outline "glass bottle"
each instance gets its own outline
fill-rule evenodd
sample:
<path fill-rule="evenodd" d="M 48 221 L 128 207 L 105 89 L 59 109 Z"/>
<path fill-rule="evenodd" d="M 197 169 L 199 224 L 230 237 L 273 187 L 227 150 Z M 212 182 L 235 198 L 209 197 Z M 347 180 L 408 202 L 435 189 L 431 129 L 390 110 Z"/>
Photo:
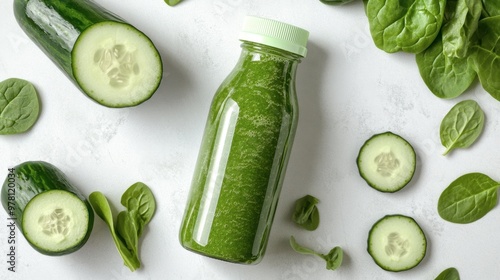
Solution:
<path fill-rule="evenodd" d="M 248 16 L 245 21 L 240 37 L 242 50 L 240 58 L 233 70 L 220 86 L 213 99 L 209 113 L 180 232 L 180 243 L 187 249 L 209 257 L 237 263 L 259 263 L 265 251 L 296 129 L 298 118 L 298 107 L 295 89 L 295 79 L 297 67 L 300 61 L 306 54 L 306 46 L 309 34 L 306 30 L 284 23 L 268 19 Z"/>

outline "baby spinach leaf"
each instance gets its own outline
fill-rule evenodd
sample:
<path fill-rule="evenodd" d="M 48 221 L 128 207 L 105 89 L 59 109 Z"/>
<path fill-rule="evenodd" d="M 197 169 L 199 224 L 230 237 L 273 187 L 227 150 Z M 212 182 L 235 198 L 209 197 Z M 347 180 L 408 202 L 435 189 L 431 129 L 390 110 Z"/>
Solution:
<path fill-rule="evenodd" d="M 484 12 L 485 12 L 487 17 L 499 16 L 500 14 L 500 1 L 490 0 L 482 0 Z"/>
<path fill-rule="evenodd" d="M 138 241 L 139 237 L 137 233 L 138 231 L 138 224 L 134 216 L 131 212 L 125 211 L 121 211 L 117 217 L 116 229 L 118 233 L 124 241 L 128 249 L 138 256 Z"/>
<path fill-rule="evenodd" d="M 156 204 L 154 197 L 151 191 L 148 186 L 141 182 L 137 182 L 128 188 L 124 193 L 121 198 L 121 204 L 126 207 L 128 211 L 137 210 L 137 215 L 142 221 L 144 225 L 148 223 L 152 218 L 155 212 Z"/>
<path fill-rule="evenodd" d="M 329 270 L 334 270 L 338 269 L 341 265 L 343 260 L 343 250 L 338 246 L 334 247 L 328 254 L 322 254 L 315 251 L 306 247 L 304 247 L 298 244 L 292 235 L 290 238 L 290 244 L 294 251 L 303 254 L 314 255 L 319 257 L 325 260 L 326 264 L 326 268 Z"/>
<path fill-rule="evenodd" d="M 127 209 L 118 213 L 116 224 L 113 223 L 113 214 L 106 198 L 101 192 L 93 192 L 89 197 L 89 201 L 92 206 L 99 217 L 105 221 L 109 228 L 115 244 L 127 267 L 133 272 L 140 267 L 139 252 L 139 240 L 142 234 L 145 225 L 149 223 L 155 212 L 156 205 L 154 197 L 148 186 L 139 181 L 128 188 L 121 197 L 121 202 Z"/>
<path fill-rule="evenodd" d="M 450 222 L 462 224 L 474 222 L 478 220 L 488 213 L 497 203 L 497 194 L 500 183 L 493 180 L 486 175 L 479 173 L 469 173 L 458 178 L 449 185 L 441 194 L 438 201 L 438 213 L 443 219 Z"/>
<path fill-rule="evenodd" d="M 447 99 L 455 98 L 465 92 L 470 86 L 475 79 L 477 75 L 467 58 L 450 57 L 444 54 L 443 43 L 441 36 L 438 36 L 432 44 L 424 51 L 416 55 L 416 61 L 421 77 L 431 92 L 436 96 L 440 98 Z"/>
<path fill-rule="evenodd" d="M 394 0 L 371 0 L 366 4 L 367 15 L 370 27 L 370 31 L 374 42 L 377 47 L 389 53 L 400 51 L 414 53 L 418 53 L 426 49 L 434 40 L 437 36 L 441 28 L 444 16 L 446 0 L 410 0 L 406 1 Z"/>
<path fill-rule="evenodd" d="M 29 82 L 25 80 L 15 78 L 11 78 L 4 81 L 0 82 L 0 135 L 11 134 L 16 134 L 24 132 L 31 128 L 37 120 L 39 115 L 39 101 L 37 93 L 33 85 Z"/>
<path fill-rule="evenodd" d="M 320 0 L 320 2 L 321 2 L 328 5 L 341 5 L 352 2 L 354 0 Z"/>
<path fill-rule="evenodd" d="M 482 12 L 482 5 L 481 0 L 448 0 L 446 4 L 445 21 L 442 28 L 442 32 L 443 52 L 445 56 L 450 57 L 465 58 L 468 53 L 472 38 L 477 29 L 479 20 Z"/>
<path fill-rule="evenodd" d="M 183 0 L 165 0 L 165 3 L 170 6 L 174 6 L 181 2 Z"/>
<path fill-rule="evenodd" d="M 319 213 L 318 209 L 317 209 L 316 205 L 319 201 L 318 199 L 310 195 L 306 195 L 296 201 L 295 206 L 295 210 L 292 217 L 293 221 L 298 225 L 308 230 L 313 230 L 317 229 L 320 220 Z"/>
<path fill-rule="evenodd" d="M 480 20 L 477 32 L 478 40 L 477 44 L 472 48 L 471 59 L 473 62 L 473 67 L 477 73 L 482 86 L 491 96 L 500 101 L 500 20 L 500 15 L 491 17 Z"/>
<path fill-rule="evenodd" d="M 460 280 L 460 278 L 458 270 L 456 268 L 450 267 L 439 274 L 435 280 Z"/>
<path fill-rule="evenodd" d="M 343 260 L 343 251 L 341 247 L 337 246 L 332 249 L 331 249 L 329 253 L 325 255 L 323 255 L 324 259 L 326 262 L 326 268 L 329 270 L 334 270 L 338 269 L 341 265 Z"/>
<path fill-rule="evenodd" d="M 125 211 L 129 217 L 129 221 L 133 223 L 136 230 L 135 231 L 137 238 L 141 238 L 143 230 L 147 222 L 145 222 L 139 213 L 139 208 L 138 206 L 131 206 L 131 208 L 129 208 Z M 138 205 L 138 203 L 136 198 L 131 198 L 130 202 L 131 204 L 132 205 Z"/>
<path fill-rule="evenodd" d="M 443 155 L 447 154 L 452 150 L 458 148 L 466 148 L 473 144 L 482 132 L 484 125 L 484 113 L 478 104 L 472 100 L 465 100 L 456 104 L 446 115 L 443 119 L 440 126 L 440 136 L 442 144 L 446 149 Z"/>
<path fill-rule="evenodd" d="M 457 97 L 466 91 L 475 79 L 477 75 L 467 57 L 474 32 L 476 31 L 481 10 L 479 0 L 448 0 L 446 7 L 442 31 L 428 48 L 422 52 L 416 55 L 416 61 L 422 78 L 431 92 L 439 98 L 449 99 Z M 472 6 L 470 9 L 468 5 Z"/>
<path fill-rule="evenodd" d="M 125 265 L 132 271 L 134 271 L 140 267 L 140 262 L 137 255 L 133 251 L 129 250 L 127 246 L 119 235 L 115 230 L 115 227 L 113 219 L 113 214 L 108 201 L 106 197 L 100 192 L 92 192 L 89 197 L 89 202 L 96 213 L 107 225 L 111 233 L 111 235 L 115 243 L 117 249 L 121 256 L 123 260 Z"/>

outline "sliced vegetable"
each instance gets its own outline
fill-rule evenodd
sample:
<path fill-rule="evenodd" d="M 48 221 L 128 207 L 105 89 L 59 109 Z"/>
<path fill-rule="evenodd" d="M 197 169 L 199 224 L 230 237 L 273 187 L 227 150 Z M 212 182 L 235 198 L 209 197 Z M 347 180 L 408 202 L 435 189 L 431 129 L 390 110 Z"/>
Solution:
<path fill-rule="evenodd" d="M 426 49 L 434 40 L 439 33 L 443 21 L 446 0 L 412 0 L 408 1 L 392 0 L 371 0 L 367 2 L 366 10 L 370 27 L 370 31 L 374 42 L 377 47 L 389 53 L 403 51 L 413 53 L 418 53 Z"/>
<path fill-rule="evenodd" d="M 461 176 L 451 183 L 441 194 L 438 201 L 438 214 L 445 220 L 454 223 L 464 224 L 476 221 L 485 216 L 488 212 L 494 208 L 497 203 L 497 194 L 500 183 L 495 181 L 486 175 L 479 173 L 470 173 Z"/>
<path fill-rule="evenodd" d="M 500 47 L 500 15 L 483 19 L 479 22 L 478 31 L 477 30 L 478 43 L 473 48 L 471 58 L 474 68 L 477 73 L 482 86 L 491 96 L 500 101 L 500 74 Z"/>
<path fill-rule="evenodd" d="M 378 266 L 385 270 L 390 271 L 397 272 L 411 269 L 418 265 L 426 255 L 427 244 L 427 240 L 425 235 L 418 223 L 413 218 L 406 216 L 397 214 L 395 215 L 387 215 L 376 222 L 370 230 L 368 240 L 368 252 Z"/>
<path fill-rule="evenodd" d="M 298 225 L 303 228 L 312 231 L 318 228 L 320 219 L 319 212 L 316 205 L 320 202 L 316 197 L 310 195 L 306 195 L 296 201 L 295 206 L 295 210 L 292 217 L 293 221 Z"/>
<path fill-rule="evenodd" d="M 442 144 L 446 149 L 443 155 L 447 154 L 452 150 L 458 148 L 466 148 L 473 144 L 482 132 L 484 125 L 484 113 L 478 104 L 473 100 L 465 100 L 456 104 L 446 115 L 443 119 L 440 126 L 440 138 Z"/>
<path fill-rule="evenodd" d="M 460 280 L 460 278 L 458 270 L 456 268 L 450 267 L 439 274 L 435 279 L 436 280 Z"/>
<path fill-rule="evenodd" d="M 39 113 L 39 101 L 37 93 L 33 85 L 28 81 L 22 79 L 12 78 L 0 82 L 0 135 L 5 134 L 15 134 L 22 133 L 30 129 L 38 119 Z"/>
<path fill-rule="evenodd" d="M 32 247 L 43 254 L 57 256 L 71 253 L 81 248 L 87 241 L 91 233 L 93 225 L 93 211 L 83 194 L 70 184 L 63 172 L 47 162 L 34 161 L 23 163 L 13 168 L 3 185 L 1 195 L 2 205 L 11 217 L 15 219 L 20 230 Z"/>
<path fill-rule="evenodd" d="M 357 159 L 357 164 L 360 175 L 368 184 L 368 185 L 381 192 L 395 192 L 406 186 L 412 180 L 416 167 L 416 154 L 410 143 L 400 136 L 390 132 L 383 133 L 374 135 L 364 143 L 359 152 Z"/>
<path fill-rule="evenodd" d="M 160 55 L 151 40 L 142 32 L 93 2 L 86 0 L 54 0 L 50 1 L 36 0 L 14 0 L 14 13 L 19 24 L 26 33 L 71 80 L 89 97 L 100 104 L 110 107 L 126 107 L 138 105 L 150 98 L 159 86 L 162 76 L 162 63 Z"/>
<path fill-rule="evenodd" d="M 133 272 L 142 266 L 139 257 L 139 251 L 138 244 L 143 232 L 144 227 L 149 223 L 155 213 L 156 205 L 153 194 L 147 185 L 137 182 L 128 188 L 121 197 L 121 202 L 127 209 L 119 213 L 115 225 L 112 211 L 109 205 L 107 198 L 100 192 L 95 192 L 91 193 L 89 200 L 96 213 L 108 226 L 118 251 L 124 261 L 124 264 Z"/>
<path fill-rule="evenodd" d="M 337 246 L 332 249 L 328 254 L 322 254 L 315 251 L 306 247 L 304 247 L 298 244 L 292 235 L 290 238 L 290 244 L 294 251 L 303 254 L 313 255 L 321 258 L 325 260 L 326 264 L 326 268 L 329 270 L 334 270 L 338 269 L 341 265 L 343 260 L 343 251 L 341 247 Z"/>

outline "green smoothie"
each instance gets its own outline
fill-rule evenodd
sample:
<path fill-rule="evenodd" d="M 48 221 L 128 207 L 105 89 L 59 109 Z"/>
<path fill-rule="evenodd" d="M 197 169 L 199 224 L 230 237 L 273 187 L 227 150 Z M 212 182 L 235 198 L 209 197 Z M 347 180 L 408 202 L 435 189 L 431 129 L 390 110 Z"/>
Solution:
<path fill-rule="evenodd" d="M 298 115 L 295 88 L 295 76 L 298 63 L 303 56 L 263 44 L 244 41 L 241 56 L 236 66 L 220 87 L 214 97 L 209 114 L 195 171 L 180 234 L 181 244 L 188 249 L 210 257 L 238 263 L 258 263 L 264 254 L 295 133 Z"/>

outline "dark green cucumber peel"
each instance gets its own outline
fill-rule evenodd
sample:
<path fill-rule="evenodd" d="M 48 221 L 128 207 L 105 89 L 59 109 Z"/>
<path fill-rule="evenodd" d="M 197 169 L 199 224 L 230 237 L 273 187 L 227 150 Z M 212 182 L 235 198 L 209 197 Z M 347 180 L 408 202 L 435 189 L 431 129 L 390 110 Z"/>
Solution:
<path fill-rule="evenodd" d="M 43 254 L 56 256 L 68 254 L 76 251 L 84 245 L 90 236 L 93 227 L 94 217 L 94 213 L 89 203 L 84 195 L 70 183 L 62 171 L 53 165 L 49 163 L 41 161 L 33 161 L 20 164 L 12 169 L 15 179 L 15 194 L 8 190 L 10 189 L 7 178 L 2 187 L 0 199 L 5 210 L 9 213 L 12 211 L 14 215 L 10 215 L 15 219 L 16 224 L 23 235 L 23 212 L 28 203 L 37 195 L 52 190 L 61 190 L 69 192 L 79 198 L 86 206 L 88 214 L 88 222 L 86 235 L 79 243 L 72 247 L 65 250 L 55 252 L 45 250 L 31 243 L 30 244 L 32 247 Z"/>

